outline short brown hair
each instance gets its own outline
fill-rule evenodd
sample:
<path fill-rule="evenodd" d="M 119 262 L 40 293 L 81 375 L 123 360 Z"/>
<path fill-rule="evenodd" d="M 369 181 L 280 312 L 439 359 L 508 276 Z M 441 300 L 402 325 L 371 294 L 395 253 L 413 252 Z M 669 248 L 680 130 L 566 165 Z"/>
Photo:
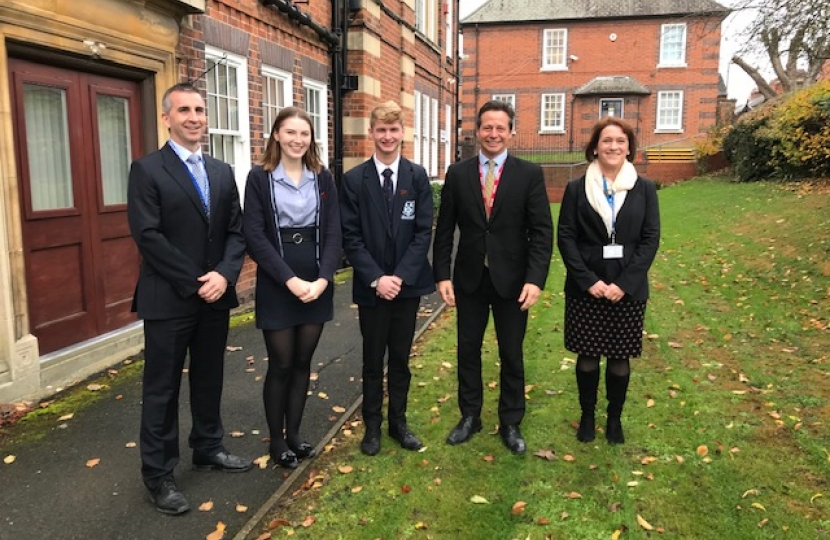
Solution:
<path fill-rule="evenodd" d="M 594 126 L 588 143 L 585 149 L 585 158 L 589 163 L 595 159 L 601 133 L 605 128 L 613 125 L 619 127 L 625 134 L 628 140 L 629 153 L 627 159 L 632 162 L 635 160 L 637 149 L 636 137 L 632 128 L 627 122 L 617 117 L 607 116 L 597 122 Z"/>
<path fill-rule="evenodd" d="M 302 119 L 308 123 L 311 131 L 311 142 L 308 150 L 304 155 L 302 159 L 303 163 L 310 171 L 319 173 L 323 166 L 315 136 L 313 121 L 306 111 L 295 107 L 286 107 L 281 109 L 276 118 L 271 129 L 266 146 L 264 155 L 261 162 L 263 169 L 270 172 L 276 169 L 281 160 L 281 149 L 279 143 L 274 137 L 285 120 L 294 117 Z"/>
<path fill-rule="evenodd" d="M 400 123 L 403 127 L 403 112 L 400 106 L 395 102 L 390 100 L 374 108 L 371 113 L 370 118 L 370 127 L 373 127 L 378 122 L 389 124 Z"/>
<path fill-rule="evenodd" d="M 490 111 L 498 111 L 505 112 L 509 118 L 509 127 L 512 132 L 515 119 L 515 112 L 512 106 L 507 102 L 496 100 L 491 100 L 482 105 L 478 112 L 476 120 L 476 129 L 481 128 L 481 119 L 484 113 Z"/>

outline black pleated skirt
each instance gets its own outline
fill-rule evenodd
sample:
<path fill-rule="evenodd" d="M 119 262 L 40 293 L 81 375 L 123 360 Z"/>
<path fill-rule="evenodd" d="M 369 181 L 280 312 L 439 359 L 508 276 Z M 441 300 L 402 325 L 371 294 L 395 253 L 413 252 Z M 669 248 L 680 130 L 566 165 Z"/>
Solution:
<path fill-rule="evenodd" d="M 626 298 L 616 303 L 586 295 L 566 295 L 565 322 L 565 348 L 570 351 L 579 354 L 617 358 L 641 357 L 646 302 Z"/>
<path fill-rule="evenodd" d="M 267 330 L 279 330 L 305 324 L 322 324 L 333 319 L 333 296 L 334 284 L 330 283 L 322 295 L 315 302 L 303 303 L 282 283 L 278 283 L 260 271 L 257 278 L 255 310 L 257 328 Z M 283 241 L 283 258 L 299 278 L 309 281 L 313 281 L 320 277 L 316 259 L 316 248 L 314 240 L 305 240 L 298 244 L 288 241 Z M 314 228 L 301 230 L 304 235 L 313 238 Z M 282 236 L 286 236 L 285 230 Z"/>

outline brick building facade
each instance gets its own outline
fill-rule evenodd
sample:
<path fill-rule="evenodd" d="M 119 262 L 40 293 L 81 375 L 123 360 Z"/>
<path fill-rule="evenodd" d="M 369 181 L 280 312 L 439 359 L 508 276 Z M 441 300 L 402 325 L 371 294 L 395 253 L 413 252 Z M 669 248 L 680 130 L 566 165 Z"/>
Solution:
<path fill-rule="evenodd" d="M 491 99 L 510 101 L 518 112 L 514 148 L 517 153 L 540 154 L 579 152 L 585 146 L 593 124 L 604 115 L 622 116 L 634 126 L 641 148 L 664 145 L 692 147 L 693 141 L 717 121 L 719 93 L 718 69 L 721 34 L 720 25 L 729 10 L 710 0 L 636 2 L 583 2 L 524 0 L 491 0 L 461 22 L 464 55 L 462 95 L 464 144 L 474 140 L 474 120 L 478 106 Z"/>

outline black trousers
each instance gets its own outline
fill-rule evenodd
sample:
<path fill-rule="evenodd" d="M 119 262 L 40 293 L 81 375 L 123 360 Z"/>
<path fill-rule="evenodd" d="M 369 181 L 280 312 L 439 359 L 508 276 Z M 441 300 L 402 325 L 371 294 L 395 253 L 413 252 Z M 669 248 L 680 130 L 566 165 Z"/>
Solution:
<path fill-rule="evenodd" d="M 397 298 L 391 301 L 379 299 L 374 307 L 359 306 L 359 315 L 360 327 L 363 338 L 363 395 L 362 414 L 367 428 L 379 429 L 382 422 L 383 382 L 384 357 L 388 354 L 387 384 L 389 397 L 388 418 L 390 426 L 406 422 L 407 401 L 411 378 L 409 363 L 409 356 L 413 339 L 420 297 L 413 298 Z"/>
<path fill-rule="evenodd" d="M 144 320 L 145 341 L 142 407 L 140 439 L 143 477 L 145 484 L 152 489 L 164 478 L 171 475 L 179 460 L 178 416 L 180 387 L 185 357 L 189 352 L 188 374 L 192 428 L 189 438 L 189 446 L 197 453 L 210 456 L 223 450 L 222 443 L 224 432 L 220 416 L 224 355 L 228 332 L 229 310 L 219 310 L 203 305 L 197 314 L 187 317 L 162 320 Z"/>
<path fill-rule="evenodd" d="M 485 268 L 479 287 L 471 294 L 465 294 L 459 287 L 455 287 L 457 314 L 458 356 L 458 400 L 462 416 L 480 416 L 483 402 L 482 361 L 481 348 L 491 309 L 498 342 L 499 359 L 501 367 L 499 384 L 500 392 L 498 407 L 500 425 L 521 424 L 525 411 L 525 387 L 523 356 L 523 344 L 529 312 L 521 310 L 517 298 L 506 299 L 499 296 L 493 286 L 489 273 Z"/>

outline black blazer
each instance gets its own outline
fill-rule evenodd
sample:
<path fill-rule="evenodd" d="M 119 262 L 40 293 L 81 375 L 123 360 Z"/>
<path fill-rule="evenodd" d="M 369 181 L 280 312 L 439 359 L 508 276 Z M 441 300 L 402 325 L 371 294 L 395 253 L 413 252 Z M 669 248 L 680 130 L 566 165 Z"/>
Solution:
<path fill-rule="evenodd" d="M 585 176 L 569 181 L 564 193 L 558 223 L 558 246 L 567 270 L 565 292 L 569 294 L 587 294 L 587 290 L 599 280 L 617 285 L 628 295 L 636 300 L 645 300 L 649 297 L 648 271 L 656 255 L 660 239 L 660 220 L 657 194 L 654 183 L 639 176 L 619 211 L 616 222 L 616 242 L 623 245 L 623 259 L 603 259 L 603 246 L 609 243 L 607 231 L 600 215 L 590 206 L 585 191 Z"/>
<path fill-rule="evenodd" d="M 203 302 L 197 293 L 202 284 L 196 279 L 209 271 L 215 270 L 228 280 L 228 289 L 221 299 L 208 305 L 216 309 L 228 309 L 239 305 L 234 287 L 244 260 L 244 244 L 239 197 L 232 170 L 228 164 L 204 155 L 204 162 L 209 181 L 211 198 L 211 213 L 209 221 L 187 167 L 167 143 L 161 149 L 133 162 L 129 175 L 128 194 L 128 219 L 131 231 L 142 258 L 140 273 L 133 301 L 133 309 L 142 319 L 167 319 L 195 314 Z"/>
<path fill-rule="evenodd" d="M 353 289 L 353 301 L 361 306 L 374 306 L 378 300 L 371 283 L 384 275 L 396 275 L 404 281 L 399 298 L 418 297 L 435 291 L 428 255 L 432 232 L 433 206 L 431 185 L 424 168 L 401 157 L 398 170 L 397 187 L 394 199 L 391 223 L 374 159 L 370 159 L 347 172 L 343 177 L 340 200 L 344 250 L 354 270 Z"/>
<path fill-rule="evenodd" d="M 457 224 L 460 234 L 453 276 L 455 286 L 470 295 L 478 288 L 483 274 L 485 253 L 488 259 L 490 276 L 497 293 L 505 299 L 518 298 L 525 283 L 533 283 L 541 288 L 545 286 L 552 254 L 553 226 L 542 170 L 539 165 L 508 155 L 499 182 L 490 218 L 486 219 L 479 170 L 479 155 L 452 165 L 448 170 L 441 194 L 441 202 L 434 243 L 433 260 L 436 281 L 449 280 L 455 229 Z"/>
<path fill-rule="evenodd" d="M 257 271 L 258 275 L 265 274 L 280 285 L 296 275 L 280 255 L 277 239 L 277 226 L 271 197 L 270 174 L 257 164 L 248 174 L 245 192 L 245 207 L 243 217 L 243 229 L 249 255 L 258 264 Z M 333 277 L 341 262 L 341 234 L 337 192 L 332 173 L 324 168 L 318 175 L 318 187 L 320 195 L 320 249 L 319 276 L 333 283 Z"/>

